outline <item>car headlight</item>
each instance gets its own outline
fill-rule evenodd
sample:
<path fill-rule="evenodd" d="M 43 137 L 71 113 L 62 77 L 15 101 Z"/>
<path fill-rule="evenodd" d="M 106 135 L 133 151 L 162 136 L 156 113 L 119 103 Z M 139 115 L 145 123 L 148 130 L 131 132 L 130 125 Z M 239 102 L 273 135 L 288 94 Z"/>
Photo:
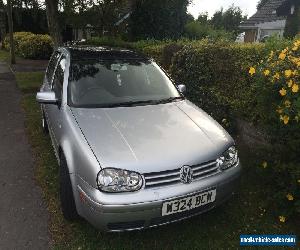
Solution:
<path fill-rule="evenodd" d="M 225 170 L 231 167 L 232 167 L 238 163 L 238 153 L 236 148 L 235 147 L 234 145 L 227 150 L 217 159 L 217 163 L 219 166 L 221 170 Z"/>
<path fill-rule="evenodd" d="M 110 168 L 106 168 L 101 170 L 98 174 L 97 179 L 97 184 L 100 191 L 107 192 L 115 193 L 122 192 L 130 192 L 139 190 L 142 186 L 143 184 L 143 180 L 142 176 L 138 173 L 130 171 L 120 169 Z"/>

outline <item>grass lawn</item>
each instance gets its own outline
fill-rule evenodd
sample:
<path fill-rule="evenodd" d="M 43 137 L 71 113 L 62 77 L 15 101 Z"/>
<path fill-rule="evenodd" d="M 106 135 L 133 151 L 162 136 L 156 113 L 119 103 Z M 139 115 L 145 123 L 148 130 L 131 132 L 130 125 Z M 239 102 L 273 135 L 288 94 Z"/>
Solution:
<path fill-rule="evenodd" d="M 9 58 L 9 52 L 4 50 L 1 50 L 0 48 L 0 61 L 4 61 L 8 62 Z"/>
<path fill-rule="evenodd" d="M 17 77 L 18 84 L 25 93 L 22 102 L 26 117 L 26 127 L 36 160 L 35 176 L 43 191 L 51 217 L 50 226 L 50 231 L 52 235 L 55 249 L 226 249 L 239 248 L 239 234 L 297 234 L 293 225 L 288 223 L 279 223 L 272 210 L 272 205 L 265 202 L 269 188 L 264 186 L 264 170 L 259 167 L 260 163 L 256 161 L 255 155 L 250 155 L 247 149 L 240 145 L 240 155 L 244 170 L 242 176 L 239 192 L 234 198 L 227 203 L 209 212 L 193 218 L 186 221 L 154 229 L 137 232 L 119 233 L 103 233 L 95 229 L 83 220 L 72 223 L 66 222 L 63 218 L 59 207 L 58 186 L 58 168 L 51 145 L 50 138 L 42 133 L 40 121 L 40 109 L 35 100 L 35 94 L 28 94 L 29 90 L 33 89 L 33 80 L 39 80 L 36 74 Z"/>
<path fill-rule="evenodd" d="M 15 74 L 18 86 L 22 91 L 23 92 L 29 93 L 33 92 L 38 91 L 40 87 L 42 84 L 43 78 L 45 73 L 43 72 L 17 72 Z"/>

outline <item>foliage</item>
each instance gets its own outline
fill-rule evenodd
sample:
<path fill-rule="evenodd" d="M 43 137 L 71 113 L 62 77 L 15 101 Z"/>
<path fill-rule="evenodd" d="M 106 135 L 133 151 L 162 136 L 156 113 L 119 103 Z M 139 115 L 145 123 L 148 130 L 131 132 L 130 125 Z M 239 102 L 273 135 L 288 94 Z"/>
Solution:
<path fill-rule="evenodd" d="M 16 54 L 17 54 L 24 58 L 33 59 L 47 59 L 51 56 L 53 49 L 53 44 L 52 40 L 49 35 L 34 34 L 30 32 L 17 32 L 15 33 L 14 34 L 14 39 Z M 6 49 L 8 50 L 9 48 L 9 40 L 8 35 L 5 39 L 4 44 Z"/>
<path fill-rule="evenodd" d="M 132 37 L 137 40 L 153 38 L 156 39 L 164 39 L 168 38 L 177 39 L 182 35 L 187 18 L 187 7 L 189 3 L 189 0 L 164 0 L 158 1 L 146 0 L 144 1 L 137 1 L 134 7 L 133 12 L 131 16 L 131 24 L 130 22 Z"/>
<path fill-rule="evenodd" d="M 196 21 L 200 22 L 202 24 L 209 24 L 209 19 L 208 12 L 202 12 L 204 13 L 200 13 Z"/>
<path fill-rule="evenodd" d="M 35 35 L 33 33 L 29 32 L 16 32 L 13 34 L 15 49 L 16 53 L 19 53 L 19 46 L 22 41 L 23 40 L 27 38 L 29 36 Z M 4 40 L 4 47 L 7 51 L 8 50 L 10 49 L 9 36 L 7 35 Z"/>
<path fill-rule="evenodd" d="M 192 21 L 194 22 L 187 23 L 185 26 L 185 36 L 191 39 L 200 39 L 207 38 L 213 40 L 217 40 L 221 39 L 226 40 L 232 40 L 235 38 L 234 34 L 224 31 L 226 30 L 219 29 L 215 29 L 212 25 L 199 22 L 200 21 Z"/>
<path fill-rule="evenodd" d="M 300 4 L 298 4 L 298 5 L 295 9 L 295 11 L 293 15 L 289 15 L 287 19 L 287 23 L 286 24 L 284 33 L 284 37 L 292 39 L 295 38 L 296 35 L 300 33 Z"/>
<path fill-rule="evenodd" d="M 277 108 L 272 111 L 277 110 L 278 118 L 286 125 L 294 122 L 298 123 L 300 120 L 300 75 L 299 71 L 300 65 L 300 40 L 296 40 L 292 46 L 275 52 L 272 50 L 266 59 L 262 61 L 257 67 L 251 67 L 250 74 L 256 76 L 258 87 L 262 89 L 265 88 L 273 97 L 272 99 L 274 103 L 271 103 Z"/>
<path fill-rule="evenodd" d="M 171 67 L 172 76 L 178 81 L 187 85 L 187 94 L 190 99 L 205 110 L 221 123 L 226 126 L 234 125 L 234 114 L 242 113 L 246 117 L 251 119 L 255 116 L 253 94 L 247 74 L 243 72 L 250 63 L 260 59 L 259 55 L 262 50 L 262 46 L 258 45 L 233 45 L 227 42 L 215 43 L 211 43 L 207 41 L 203 41 L 193 46 L 187 46 L 177 53 L 173 59 L 173 63 Z M 234 126 L 229 128 L 234 130 Z"/>
<path fill-rule="evenodd" d="M 20 43 L 19 48 L 19 52 L 22 57 L 32 59 L 49 59 L 53 51 L 53 43 L 51 37 L 48 35 L 43 35 L 37 34 L 39 35 L 35 35 L 29 36 Z"/>
<path fill-rule="evenodd" d="M 13 14 L 14 12 L 13 18 L 14 30 L 15 32 L 24 31 L 30 32 L 38 34 L 44 34 L 48 33 L 47 19 L 46 15 L 46 11 L 38 6 L 33 8 L 30 4 L 27 8 L 23 6 L 23 7 L 17 6 L 13 8 Z"/>
<path fill-rule="evenodd" d="M 236 35 L 235 36 L 239 34 L 240 33 L 239 26 L 241 22 L 247 18 L 246 16 L 243 16 L 242 11 L 239 7 L 232 6 L 225 11 L 222 9 L 218 11 L 215 13 L 210 21 L 211 25 L 216 29 L 222 29 L 228 32 L 232 32 Z"/>

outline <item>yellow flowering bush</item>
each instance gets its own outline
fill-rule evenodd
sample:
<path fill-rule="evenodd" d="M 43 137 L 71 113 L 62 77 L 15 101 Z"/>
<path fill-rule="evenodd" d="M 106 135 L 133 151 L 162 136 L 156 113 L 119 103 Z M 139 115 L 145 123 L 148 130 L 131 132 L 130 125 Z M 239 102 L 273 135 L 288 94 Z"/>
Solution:
<path fill-rule="evenodd" d="M 271 92 L 273 91 L 277 92 L 277 99 L 275 95 L 274 99 L 277 105 L 276 112 L 280 121 L 285 125 L 287 125 L 294 122 L 299 123 L 300 119 L 300 40 L 296 40 L 290 46 L 278 51 L 271 51 L 269 55 L 255 67 L 253 66 L 249 68 L 249 73 L 252 77 L 256 77 L 258 83 L 262 85 L 268 85 L 266 86 L 259 86 L 267 89 Z"/>
<path fill-rule="evenodd" d="M 274 48 L 267 52 L 265 58 L 257 63 L 248 67 L 248 76 L 251 80 L 255 90 L 256 96 L 254 97 L 257 102 L 255 108 L 258 112 L 257 124 L 265 129 L 268 135 L 270 136 L 269 141 L 272 145 L 268 150 L 264 149 L 262 155 L 263 159 L 268 161 L 262 161 L 260 169 L 266 177 L 270 190 L 267 191 L 268 195 L 269 203 L 273 204 L 273 208 L 278 214 L 278 222 L 284 223 L 296 214 L 300 214 L 300 186 L 298 182 L 300 175 L 300 163 L 299 159 L 300 151 L 300 39 L 283 44 L 285 45 L 279 49 Z"/>

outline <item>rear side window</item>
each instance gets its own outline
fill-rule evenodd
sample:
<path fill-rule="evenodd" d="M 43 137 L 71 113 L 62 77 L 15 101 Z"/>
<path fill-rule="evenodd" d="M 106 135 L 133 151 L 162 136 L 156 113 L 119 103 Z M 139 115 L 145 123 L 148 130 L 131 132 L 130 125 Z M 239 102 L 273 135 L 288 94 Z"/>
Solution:
<path fill-rule="evenodd" d="M 48 84 L 52 84 L 51 83 L 53 77 L 53 74 L 59 58 L 60 57 L 60 53 L 59 52 L 55 52 L 52 56 L 49 62 L 46 73 L 46 77 Z"/>

